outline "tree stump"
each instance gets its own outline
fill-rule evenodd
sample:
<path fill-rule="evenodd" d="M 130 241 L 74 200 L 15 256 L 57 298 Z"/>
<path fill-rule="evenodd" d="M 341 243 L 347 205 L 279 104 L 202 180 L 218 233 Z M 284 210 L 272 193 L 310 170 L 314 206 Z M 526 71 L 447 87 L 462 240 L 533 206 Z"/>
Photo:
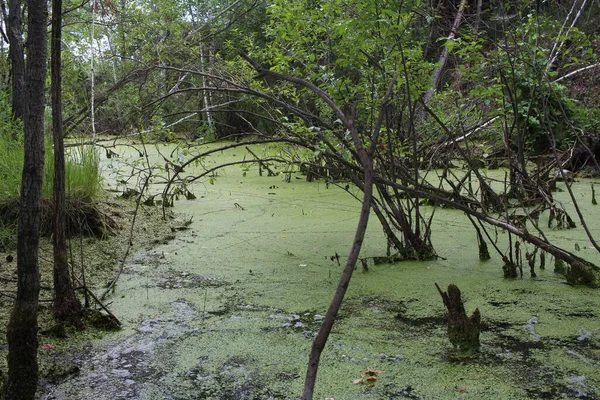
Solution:
<path fill-rule="evenodd" d="M 436 286 L 442 298 L 447 311 L 447 331 L 449 339 L 453 346 L 462 353 L 469 354 L 477 353 L 480 347 L 479 335 L 481 330 L 480 313 L 477 308 L 469 318 L 467 315 L 461 297 L 461 293 L 459 289 L 456 285 L 452 284 L 448 286 L 447 292 L 443 292 L 436 282 Z"/>

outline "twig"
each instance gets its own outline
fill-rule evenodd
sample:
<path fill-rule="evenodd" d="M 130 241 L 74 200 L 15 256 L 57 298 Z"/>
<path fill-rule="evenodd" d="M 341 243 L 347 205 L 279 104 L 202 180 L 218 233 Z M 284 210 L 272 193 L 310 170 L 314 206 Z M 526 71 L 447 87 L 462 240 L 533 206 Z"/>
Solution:
<path fill-rule="evenodd" d="M 93 299 L 108 315 L 118 326 L 122 326 L 121 325 L 120 321 L 116 317 L 95 295 L 90 289 L 84 286 L 77 288 L 83 290 L 93 298 Z"/>
<path fill-rule="evenodd" d="M 499 114 L 480 125 L 470 130 L 464 134 L 458 137 L 451 137 L 450 139 L 445 141 L 439 145 L 439 148 L 442 149 L 448 146 L 456 144 L 466 139 L 472 135 L 486 128 L 498 119 L 500 116 Z"/>
<path fill-rule="evenodd" d="M 246 150 L 255 158 L 259 165 L 261 167 L 267 170 L 270 177 L 271 176 L 276 176 L 277 174 L 272 171 L 268 166 L 267 163 L 262 161 L 250 148 L 246 146 Z"/>
<path fill-rule="evenodd" d="M 152 175 L 152 169 L 148 168 L 148 173 L 138 196 L 136 200 L 136 204 L 131 224 L 130 229 L 127 247 L 125 254 L 121 262 L 119 270 L 115 278 L 111 282 L 100 298 L 103 300 L 114 287 L 116 283 L 120 277 L 124 269 L 124 266 L 132 246 L 133 234 L 134 228 L 142 198 L 143 195 L 148 186 L 150 179 Z M 150 161 L 149 163 L 147 152 L 145 148 L 145 144 L 143 140 L 143 137 L 140 133 L 140 138 L 144 149 L 144 153 L 149 167 L 150 167 Z"/>

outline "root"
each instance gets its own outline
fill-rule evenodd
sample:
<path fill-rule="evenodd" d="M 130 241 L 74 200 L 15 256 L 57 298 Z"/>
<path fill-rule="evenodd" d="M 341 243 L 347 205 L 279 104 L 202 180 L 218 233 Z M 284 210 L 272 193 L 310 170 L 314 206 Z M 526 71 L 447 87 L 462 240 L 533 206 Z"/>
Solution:
<path fill-rule="evenodd" d="M 116 222 L 109 216 L 99 209 L 96 204 L 74 199 L 67 199 L 66 206 L 66 223 L 65 227 L 67 236 L 71 237 L 81 234 L 93 236 L 97 238 L 103 238 L 112 233 L 118 226 Z M 17 200 L 0 203 L 0 222 L 6 225 L 16 224 L 19 214 L 19 202 Z M 42 203 L 41 235 L 50 237 L 52 234 L 53 220 L 53 202 L 43 198 Z"/>

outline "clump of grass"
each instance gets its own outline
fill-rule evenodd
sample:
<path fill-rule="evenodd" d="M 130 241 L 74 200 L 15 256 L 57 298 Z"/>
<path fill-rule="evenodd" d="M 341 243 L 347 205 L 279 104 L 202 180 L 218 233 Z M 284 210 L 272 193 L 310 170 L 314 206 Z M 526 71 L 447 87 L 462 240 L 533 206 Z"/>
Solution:
<path fill-rule="evenodd" d="M 0 252 L 5 252 L 11 249 L 16 248 L 16 234 L 15 236 L 16 228 L 16 223 L 6 223 L 0 220 Z"/>
<path fill-rule="evenodd" d="M 92 146 L 80 145 L 68 148 L 65 157 L 66 193 L 68 198 L 75 200 L 89 203 L 98 197 L 101 186 L 101 176 L 99 172 L 98 158 Z M 46 160 L 44 178 L 43 197 L 48 199 L 52 198 L 53 193 L 54 160 L 51 146 L 47 146 L 46 151 Z"/>
<path fill-rule="evenodd" d="M 73 227 L 84 225 L 89 226 L 89 233 L 98 236 L 103 236 L 99 232 L 104 231 L 104 227 L 111 228 L 111 223 L 95 208 L 94 201 L 100 194 L 101 186 L 98 159 L 92 147 L 80 145 L 69 148 L 65 156 L 67 211 L 67 220 L 68 224 L 67 229 L 70 233 L 77 233 L 81 231 Z M 16 244 L 16 221 L 18 217 L 18 204 L 20 196 L 21 180 L 23 164 L 23 142 L 8 134 L 0 134 L 0 251 L 13 248 Z M 42 233 L 48 235 L 51 231 L 51 219 L 53 192 L 54 163 L 52 146 L 49 142 L 46 146 L 44 181 L 42 191 Z M 0 114 L 0 127 L 7 124 Z M 19 133 L 17 125 L 14 129 Z M 98 223 L 103 227 L 97 228 Z"/>
<path fill-rule="evenodd" d="M 69 148 L 65 157 L 66 181 L 67 197 L 80 201 L 90 202 L 99 195 L 101 184 L 97 157 L 92 147 L 83 145 Z M 0 135 L 0 202 L 14 201 L 19 199 L 23 164 L 23 142 L 9 138 L 5 135 Z M 53 187 L 54 165 L 52 147 L 49 143 L 46 147 L 44 181 L 41 195 L 45 199 L 51 199 L 53 195 Z"/>
<path fill-rule="evenodd" d="M 23 147 L 22 142 L 17 141 L 4 135 L 0 135 L 0 201 L 5 202 L 19 198 L 23 163 Z"/>

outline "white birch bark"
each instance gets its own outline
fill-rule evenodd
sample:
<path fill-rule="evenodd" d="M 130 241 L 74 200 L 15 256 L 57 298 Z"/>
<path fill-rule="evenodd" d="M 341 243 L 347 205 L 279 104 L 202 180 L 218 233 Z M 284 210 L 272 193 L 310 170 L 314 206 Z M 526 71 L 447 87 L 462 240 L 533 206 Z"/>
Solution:
<path fill-rule="evenodd" d="M 449 51 L 447 46 L 445 46 L 439 59 L 438 64 L 434 70 L 432 76 L 432 84 L 425 94 L 423 98 L 424 103 L 427 104 L 430 99 L 438 88 L 442 71 L 446 63 L 449 56 Z M 461 0 L 451 31 L 447 38 L 448 41 L 453 40 L 456 36 L 458 30 L 462 21 L 462 19 L 467 1 L 465 0 Z"/>
<path fill-rule="evenodd" d="M 578 2 L 577 0 L 573 2 L 573 5 L 562 26 L 558 34 L 555 42 L 551 51 L 546 68 L 548 70 L 553 66 L 556 61 L 561 50 L 565 43 L 567 38 L 570 31 L 575 25 L 577 21 L 584 9 L 587 3 L 587 0 L 583 0 L 581 5 L 578 10 L 570 25 L 567 29 L 561 41 L 561 37 L 563 30 L 567 24 Z"/>

